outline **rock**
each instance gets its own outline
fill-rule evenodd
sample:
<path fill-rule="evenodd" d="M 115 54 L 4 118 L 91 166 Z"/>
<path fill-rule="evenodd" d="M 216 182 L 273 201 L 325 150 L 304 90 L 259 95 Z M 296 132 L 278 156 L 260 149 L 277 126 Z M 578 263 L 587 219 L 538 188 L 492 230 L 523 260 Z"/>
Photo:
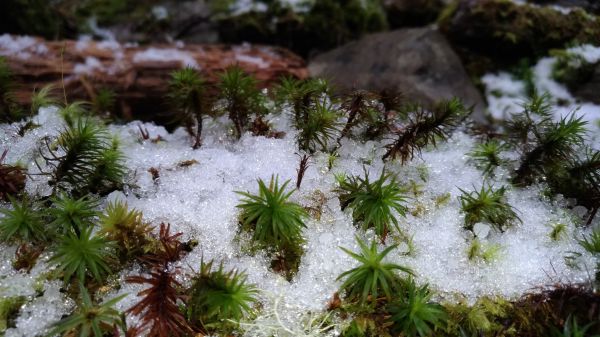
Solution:
<path fill-rule="evenodd" d="M 308 65 L 311 76 L 321 76 L 331 81 L 333 85 L 341 90 L 356 88 L 378 91 L 387 89 L 401 91 L 408 99 L 430 105 L 442 99 L 446 99 L 456 96 L 462 99 L 468 105 L 474 105 L 477 113 L 473 116 L 480 121 L 485 104 L 481 95 L 470 80 L 459 59 L 445 39 L 438 31 L 432 28 L 412 28 L 368 35 L 358 41 L 353 42 L 316 57 Z"/>
<path fill-rule="evenodd" d="M 383 5 L 386 12 L 389 24 L 391 28 L 424 26 L 435 21 L 442 10 L 445 6 L 445 2 L 442 0 L 384 0 Z"/>
<path fill-rule="evenodd" d="M 597 15 L 600 14 L 600 3 L 596 0 L 529 0 L 528 2 L 537 4 L 542 5 L 552 5 L 567 8 L 579 7 L 589 12 L 593 13 Z"/>
<path fill-rule="evenodd" d="M 501 0 L 461 0 L 445 11 L 439 21 L 440 29 L 458 49 L 465 49 L 460 55 L 481 55 L 492 60 L 497 66 L 507 66 L 514 65 L 523 58 L 533 58 L 547 54 L 550 49 L 557 48 L 562 48 L 568 43 L 573 42 L 599 44 L 600 40 L 600 20 L 581 9 L 575 9 L 566 14 L 550 7 L 542 7 L 530 5 L 522 5 L 511 1 Z"/>

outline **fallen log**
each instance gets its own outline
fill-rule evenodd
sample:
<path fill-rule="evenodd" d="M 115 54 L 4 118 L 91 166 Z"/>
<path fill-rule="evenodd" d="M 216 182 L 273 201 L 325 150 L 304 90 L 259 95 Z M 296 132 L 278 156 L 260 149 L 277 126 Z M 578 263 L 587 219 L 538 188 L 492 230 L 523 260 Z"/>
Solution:
<path fill-rule="evenodd" d="M 17 83 L 15 95 L 19 103 L 28 104 L 32 92 L 46 85 L 52 84 L 63 89 L 69 100 L 81 99 L 93 101 L 99 90 L 108 89 L 114 92 L 117 104 L 116 109 L 123 119 L 137 118 L 149 120 L 168 109 L 164 99 L 167 89 L 171 71 L 188 66 L 198 69 L 209 84 L 216 84 L 220 72 L 232 65 L 238 65 L 257 78 L 263 87 L 271 85 L 282 76 L 292 76 L 303 79 L 308 76 L 303 59 L 284 48 L 253 45 L 186 45 L 180 43 L 139 46 L 131 44 L 123 44 L 113 41 L 46 41 L 40 38 L 5 35 L 0 35 L 0 55 L 5 57 L 13 73 Z"/>

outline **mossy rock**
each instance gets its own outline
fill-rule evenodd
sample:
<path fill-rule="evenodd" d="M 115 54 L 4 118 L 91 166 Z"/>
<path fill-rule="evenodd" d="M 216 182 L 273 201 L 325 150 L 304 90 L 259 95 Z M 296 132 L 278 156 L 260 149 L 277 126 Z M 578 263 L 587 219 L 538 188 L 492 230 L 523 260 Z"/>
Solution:
<path fill-rule="evenodd" d="M 477 75 L 483 72 L 496 68 L 515 65 L 519 60 L 526 58 L 535 59 L 541 56 L 547 55 L 550 49 L 563 48 L 567 45 L 575 42 L 580 43 L 600 44 L 600 20 L 595 16 L 580 9 L 575 9 L 566 14 L 549 7 L 540 7 L 528 5 L 519 5 L 507 0 L 489 0 L 473 1 L 461 0 L 448 7 L 439 20 L 440 29 L 455 46 L 467 64 L 467 68 Z"/>
<path fill-rule="evenodd" d="M 379 31 L 387 29 L 387 20 L 383 8 L 378 0 L 316 0 L 308 12 L 304 13 L 296 13 L 291 8 L 283 6 L 277 1 L 268 2 L 267 11 L 261 12 L 253 11 L 234 16 L 223 15 L 217 22 L 220 38 L 223 42 L 236 43 L 244 41 L 277 45 L 286 47 L 303 56 L 307 56 L 313 52 L 327 50 L 359 37 L 366 33 Z"/>

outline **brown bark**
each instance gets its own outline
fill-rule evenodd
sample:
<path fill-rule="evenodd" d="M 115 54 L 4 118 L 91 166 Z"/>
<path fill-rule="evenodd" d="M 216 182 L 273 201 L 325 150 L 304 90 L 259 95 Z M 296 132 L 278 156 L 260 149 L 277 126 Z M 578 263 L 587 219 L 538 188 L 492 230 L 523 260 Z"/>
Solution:
<path fill-rule="evenodd" d="M 226 45 L 167 45 L 131 46 L 122 44 L 90 41 L 80 42 L 69 40 L 51 42 L 36 38 L 36 43 L 21 49 L 11 47 L 6 43 L 0 43 L 0 55 L 5 56 L 18 84 L 16 96 L 20 103 L 27 104 L 34 89 L 53 84 L 65 91 L 69 100 L 79 99 L 92 100 L 102 87 L 116 92 L 118 110 L 122 117 L 129 118 L 153 119 L 156 114 L 167 110 L 164 99 L 171 71 L 182 68 L 190 63 L 194 63 L 207 82 L 213 84 L 218 80 L 219 73 L 229 66 L 238 65 L 258 79 L 262 86 L 268 86 L 284 75 L 289 75 L 304 79 L 308 74 L 302 58 L 283 48 L 249 45 L 230 46 Z M 163 54 L 167 60 L 152 59 L 143 56 L 158 52 Z"/>

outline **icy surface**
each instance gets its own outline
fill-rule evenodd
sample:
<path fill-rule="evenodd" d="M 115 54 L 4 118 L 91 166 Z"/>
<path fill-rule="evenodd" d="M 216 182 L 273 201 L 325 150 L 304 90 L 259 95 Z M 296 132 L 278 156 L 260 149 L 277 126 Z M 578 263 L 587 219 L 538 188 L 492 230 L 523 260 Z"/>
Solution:
<path fill-rule="evenodd" d="M 237 239 L 239 191 L 257 192 L 257 179 L 268 180 L 274 174 L 282 181 L 290 179 L 294 185 L 299 158 L 295 141 L 296 131 L 291 129 L 289 112 L 269 116 L 271 123 L 288 135 L 283 139 L 271 139 L 245 134 L 238 142 L 232 139 L 231 125 L 226 118 L 206 121 L 202 148 L 192 151 L 190 137 L 181 128 L 170 134 L 162 127 L 149 123 L 133 122 L 123 126 L 112 125 L 109 130 L 120 138 L 130 175 L 128 189 L 108 195 L 109 200 L 120 199 L 143 212 L 145 219 L 155 225 L 165 222 L 171 223 L 173 230 L 184 233 L 184 240 L 195 239 L 200 244 L 179 263 L 187 278 L 199 269 L 201 258 L 223 260 L 226 268 L 237 268 L 248 272 L 248 280 L 259 287 L 264 308 L 258 320 L 247 324 L 249 335 L 259 336 L 270 327 L 279 331 L 301 331 L 309 311 L 320 312 L 342 283 L 336 279 L 340 273 L 355 266 L 355 261 L 338 248 L 358 249 L 354 236 L 373 239 L 374 233 L 359 231 L 352 223 L 350 211 L 342 212 L 334 190 L 337 186 L 334 174 L 364 174 L 363 166 L 375 177 L 384 168 L 382 143 L 343 140 L 339 158 L 331 170 L 327 169 L 327 155 L 318 153 L 312 158 L 300 190 L 291 195 L 294 201 L 320 211 L 307 221 L 305 253 L 298 273 L 291 283 L 269 269 L 269 261 L 263 253 L 252 256 L 241 252 L 242 241 Z M 386 169 L 397 174 L 401 184 L 412 187 L 407 218 L 400 218 L 400 227 L 411 240 L 411 245 L 392 235 L 387 243 L 399 243 L 400 247 L 389 255 L 389 259 L 412 268 L 421 283 L 429 282 L 441 297 L 451 300 L 459 296 L 472 300 L 485 295 L 499 295 L 510 298 L 556 282 L 582 282 L 587 280 L 593 267 L 590 256 L 579 247 L 574 239 L 582 236 L 582 230 L 575 226 L 575 216 L 541 197 L 537 187 L 508 190 L 508 200 L 523 222 L 503 233 L 492 230 L 483 241 L 501 245 L 501 253 L 497 259 L 488 263 L 468 260 L 467 255 L 471 234 L 463 228 L 463 216 L 459 210 L 459 188 L 467 190 L 479 189 L 483 180 L 481 172 L 472 165 L 465 154 L 476 144 L 471 136 L 459 132 L 446 143 L 423 152 L 422 156 L 402 167 L 397 163 L 386 163 Z M 43 137 L 55 137 L 64 126 L 55 108 L 43 108 L 33 121 L 41 125 L 20 137 L 17 132 L 21 124 L 0 125 L 1 147 L 10 148 L 7 163 L 19 161 L 35 172 L 33 161 L 39 156 L 37 149 Z M 57 292 L 55 283 L 44 281 L 44 295 L 31 300 L 22 309 L 16 328 L 9 331 L 7 336 L 32 336 L 70 310 L 72 303 Z M 7 261 L 0 267 L 2 284 L 11 284 L 2 291 L 11 296 L 21 295 L 34 297 L 33 287 L 36 280 L 47 267 L 43 258 L 29 275 L 15 272 Z M 108 297 L 129 294 L 117 306 L 124 311 L 136 302 L 140 286 L 123 283 L 125 277 L 139 272 L 136 268 L 120 273 L 122 288 Z M 550 240 L 551 225 L 558 222 L 566 224 L 571 235 L 558 241 Z M 36 178 L 27 182 L 27 191 L 42 195 L 49 193 L 47 181 Z M 567 267 L 564 258 L 570 252 L 583 253 L 579 261 L 584 268 L 578 270 Z M 506 172 L 498 170 L 493 185 L 508 185 Z M 139 126 L 148 130 L 151 140 L 159 136 L 165 141 L 140 140 Z M 16 247 L 2 247 L 0 252 L 8 262 Z M 150 167 L 158 169 L 160 177 L 155 182 L 149 172 Z M 446 203 L 435 202 L 448 192 L 450 197 Z M 284 325 L 273 328 L 274 316 Z M 191 160 L 198 162 L 187 166 L 180 163 Z"/>

